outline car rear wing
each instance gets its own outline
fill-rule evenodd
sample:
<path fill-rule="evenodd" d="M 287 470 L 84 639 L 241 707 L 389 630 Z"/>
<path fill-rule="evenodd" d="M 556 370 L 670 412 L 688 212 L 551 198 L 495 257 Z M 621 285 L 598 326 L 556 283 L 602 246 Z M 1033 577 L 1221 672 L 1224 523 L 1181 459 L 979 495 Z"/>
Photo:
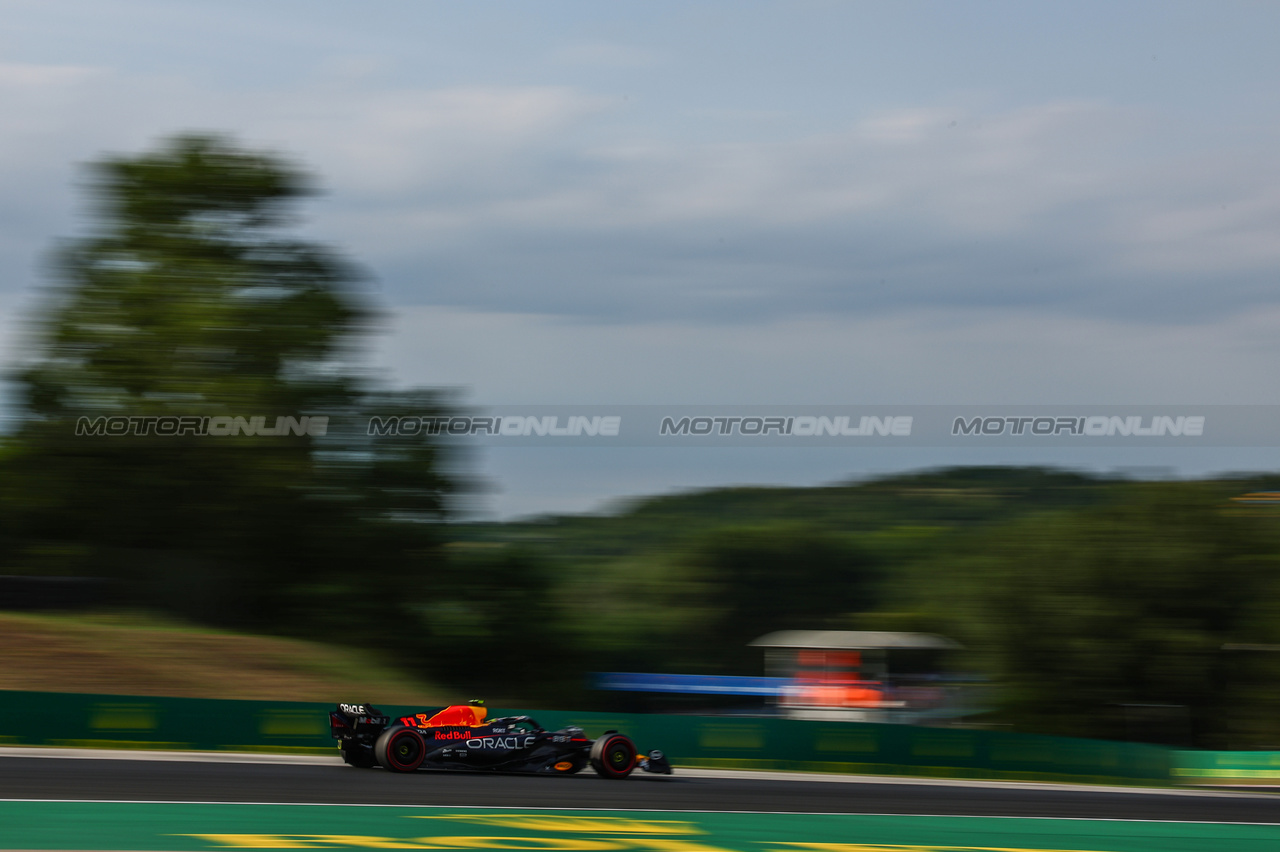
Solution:
<path fill-rule="evenodd" d="M 331 736 L 335 739 L 348 739 L 359 733 L 366 733 L 380 730 L 389 724 L 390 718 L 371 704 L 357 704 L 339 703 L 334 710 L 329 713 Z"/>

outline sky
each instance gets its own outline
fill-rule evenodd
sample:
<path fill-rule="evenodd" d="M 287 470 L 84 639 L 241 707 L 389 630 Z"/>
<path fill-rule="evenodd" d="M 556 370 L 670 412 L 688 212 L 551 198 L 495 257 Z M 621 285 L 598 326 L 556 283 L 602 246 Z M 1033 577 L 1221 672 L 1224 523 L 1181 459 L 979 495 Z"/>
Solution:
<path fill-rule="evenodd" d="M 49 250 L 87 228 L 83 165 L 109 153 L 141 152 L 172 133 L 210 129 L 289 156 L 315 174 L 325 193 L 306 207 L 305 233 L 334 245 L 368 272 L 389 325 L 370 345 L 369 365 L 389 386 L 454 388 L 471 405 L 1280 404 L 1280 338 L 1280 51 L 1280 5 L 1271 3 L 575 2 L 7 2 L 0 3 L 0 355 L 22 357 L 21 322 L 47 278 Z M 713 449 L 484 449 L 472 461 L 491 489 L 468 508 L 483 517 L 604 509 L 636 495 L 732 484 L 820 484 L 943 464 L 1036 463 L 1187 475 L 1280 468 L 1280 450 L 1199 450 Z"/>

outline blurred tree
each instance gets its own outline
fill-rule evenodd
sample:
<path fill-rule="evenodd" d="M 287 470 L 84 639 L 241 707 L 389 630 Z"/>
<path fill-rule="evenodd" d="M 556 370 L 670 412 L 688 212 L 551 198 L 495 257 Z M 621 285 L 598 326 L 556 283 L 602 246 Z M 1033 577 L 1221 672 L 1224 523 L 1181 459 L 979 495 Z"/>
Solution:
<path fill-rule="evenodd" d="M 448 682 L 510 699 L 517 696 L 564 699 L 565 695 L 581 688 L 581 656 L 572 645 L 566 628 L 573 614 L 562 611 L 555 600 L 556 582 L 552 565 L 518 548 L 450 547 L 449 571 L 432 586 L 430 600 L 423 606 L 426 655 L 418 666 Z"/>
<path fill-rule="evenodd" d="M 976 663 L 996 680 L 1002 714 L 1024 729 L 1054 733 L 1223 747 L 1250 747 L 1280 741 L 1276 710 L 1280 705 L 1280 654 L 1237 655 L 1226 649 L 1233 645 L 1280 647 L 1280 567 L 1274 518 L 1261 519 L 1233 514 L 1220 488 L 1209 484 L 1129 484 L 1111 506 L 1025 518 L 951 542 L 948 555 L 929 569 L 919 597 L 938 618 L 933 627 L 961 639 L 976 652 Z"/>
<path fill-rule="evenodd" d="M 574 602 L 575 625 L 590 663 L 596 670 L 739 674 L 760 673 L 762 652 L 747 645 L 751 640 L 777 629 L 837 628 L 847 626 L 848 615 L 875 607 L 881 567 L 857 538 L 808 524 L 780 522 L 744 527 L 718 527 L 695 535 L 679 549 L 588 568 L 566 597 Z"/>
<path fill-rule="evenodd" d="M 752 527 L 722 528 L 704 536 L 692 546 L 687 561 L 706 592 L 703 604 L 717 613 L 703 621 L 698 644 L 707 663 L 726 665 L 736 672 L 751 673 L 760 667 L 761 653 L 747 644 L 762 635 L 780 629 L 818 629 L 842 627 L 850 614 L 875 608 L 880 568 L 863 546 L 848 537 L 807 524 L 776 523 Z"/>
<path fill-rule="evenodd" d="M 377 316 L 356 288 L 362 278 L 353 266 L 322 245 L 289 236 L 294 204 L 313 192 L 307 175 L 278 156 L 241 149 L 225 137 L 190 135 L 175 138 L 140 156 L 107 158 L 92 167 L 90 185 L 98 209 L 92 234 L 62 247 L 55 260 L 59 283 L 49 294 L 34 325 L 34 349 L 16 374 L 23 406 L 9 472 L 23 483 L 23 570 L 103 574 L 127 581 L 137 600 L 217 622 L 259 626 L 333 625 L 378 632 L 410 610 L 412 593 L 389 579 L 410 560 L 418 573 L 429 571 L 436 545 L 432 522 L 442 519 L 450 489 L 437 448 L 426 438 L 376 438 L 338 427 L 379 406 L 412 405 L 414 414 L 439 413 L 442 401 L 430 394 L 372 397 L 351 361 Z M 329 433 L 300 435 L 76 435 L 80 417 L 261 416 L 270 427 L 278 417 L 329 416 Z"/>

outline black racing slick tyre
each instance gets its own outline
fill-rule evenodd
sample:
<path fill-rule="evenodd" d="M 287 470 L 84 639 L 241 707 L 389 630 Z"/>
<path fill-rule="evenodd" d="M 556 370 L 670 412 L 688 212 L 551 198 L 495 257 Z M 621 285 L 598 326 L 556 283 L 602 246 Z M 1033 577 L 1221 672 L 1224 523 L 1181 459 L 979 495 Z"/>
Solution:
<path fill-rule="evenodd" d="M 426 744 L 419 732 L 411 728 L 396 728 L 382 732 L 375 744 L 374 753 L 379 764 L 387 770 L 399 772 L 411 772 L 419 768 L 423 761 L 426 753 Z"/>
<path fill-rule="evenodd" d="M 629 738 L 622 734 L 612 733 L 601 737 L 592 746 L 590 753 L 590 764 L 597 774 L 604 778 L 621 779 L 630 775 L 636 765 L 637 749 Z"/>

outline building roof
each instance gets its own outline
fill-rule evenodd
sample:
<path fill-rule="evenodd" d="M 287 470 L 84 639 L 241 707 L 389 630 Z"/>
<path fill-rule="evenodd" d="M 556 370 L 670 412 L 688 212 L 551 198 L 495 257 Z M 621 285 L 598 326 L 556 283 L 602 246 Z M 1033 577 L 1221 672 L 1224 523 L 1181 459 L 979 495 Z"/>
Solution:
<path fill-rule="evenodd" d="M 857 650 L 902 648 L 907 649 L 958 649 L 963 647 L 952 640 L 935 634 L 881 631 L 791 630 L 785 630 L 771 633 L 753 640 L 749 646 L 769 648 L 826 649 Z"/>

